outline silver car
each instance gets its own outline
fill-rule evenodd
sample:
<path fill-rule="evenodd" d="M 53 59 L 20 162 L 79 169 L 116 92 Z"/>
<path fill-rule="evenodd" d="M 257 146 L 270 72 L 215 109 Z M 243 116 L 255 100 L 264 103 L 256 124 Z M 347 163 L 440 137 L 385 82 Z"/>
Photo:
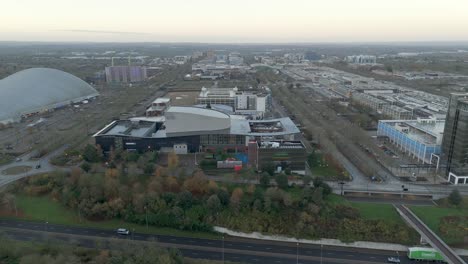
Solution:
<path fill-rule="evenodd" d="M 118 230 L 117 228 L 117 234 L 122 235 L 129 235 L 130 233 L 131 232 L 127 229 L 123 228 L 119 228 Z"/>

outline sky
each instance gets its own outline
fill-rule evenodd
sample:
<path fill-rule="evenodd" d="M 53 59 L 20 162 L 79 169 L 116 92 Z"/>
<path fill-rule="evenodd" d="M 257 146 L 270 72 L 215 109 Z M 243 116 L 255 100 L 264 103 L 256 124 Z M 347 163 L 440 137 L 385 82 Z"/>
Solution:
<path fill-rule="evenodd" d="M 0 15 L 0 41 L 72 41 L 95 42 L 192 42 L 217 43 L 249 43 L 354 42 L 468 41 L 468 0 L 229 0 L 51 0 L 6 0 L 1 2 Z"/>

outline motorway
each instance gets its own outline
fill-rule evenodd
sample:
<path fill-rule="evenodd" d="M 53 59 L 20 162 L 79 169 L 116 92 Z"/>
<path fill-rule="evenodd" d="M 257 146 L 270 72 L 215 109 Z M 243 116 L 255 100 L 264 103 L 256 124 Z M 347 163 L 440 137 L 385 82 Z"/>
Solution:
<path fill-rule="evenodd" d="M 105 245 L 112 247 L 113 242 L 125 240 L 134 240 L 140 243 L 155 243 L 162 247 L 179 249 L 187 257 L 221 260 L 224 252 L 224 259 L 228 261 L 250 263 L 337 263 L 365 264 L 378 263 L 385 263 L 389 256 L 401 256 L 401 263 L 413 263 L 404 257 L 405 252 L 399 252 L 342 247 L 302 244 L 268 241 L 262 240 L 227 237 L 223 240 L 204 239 L 163 235 L 145 234 L 136 232 L 128 236 L 118 236 L 114 230 L 66 226 L 40 222 L 34 222 L 10 220 L 0 220 L 0 230 L 6 237 L 17 240 L 40 241 L 46 239 L 64 243 L 80 244 L 80 246 L 93 248 L 99 245 Z M 102 243 L 103 238 L 109 243 Z"/>

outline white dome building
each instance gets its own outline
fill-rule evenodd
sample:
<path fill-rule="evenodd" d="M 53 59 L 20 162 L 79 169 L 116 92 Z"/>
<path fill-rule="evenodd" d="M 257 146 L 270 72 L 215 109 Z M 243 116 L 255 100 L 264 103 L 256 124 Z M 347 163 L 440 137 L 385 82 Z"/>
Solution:
<path fill-rule="evenodd" d="M 20 121 L 21 117 L 40 112 L 43 112 L 98 96 L 99 94 L 96 90 L 84 81 L 77 77 L 68 73 L 59 70 L 47 68 L 32 68 L 18 72 L 0 80 L 0 123 L 6 123 Z"/>

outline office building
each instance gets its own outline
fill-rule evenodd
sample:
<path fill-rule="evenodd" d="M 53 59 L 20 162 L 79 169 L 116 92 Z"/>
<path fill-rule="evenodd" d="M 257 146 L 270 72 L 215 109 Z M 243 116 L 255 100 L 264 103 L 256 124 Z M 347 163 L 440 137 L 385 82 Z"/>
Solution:
<path fill-rule="evenodd" d="M 445 171 L 449 181 L 454 184 L 468 184 L 468 94 L 466 93 L 461 94 L 455 93 L 450 96 L 449 106 L 445 124 L 444 136 L 442 146 L 442 155 L 441 160 L 445 167 Z"/>

